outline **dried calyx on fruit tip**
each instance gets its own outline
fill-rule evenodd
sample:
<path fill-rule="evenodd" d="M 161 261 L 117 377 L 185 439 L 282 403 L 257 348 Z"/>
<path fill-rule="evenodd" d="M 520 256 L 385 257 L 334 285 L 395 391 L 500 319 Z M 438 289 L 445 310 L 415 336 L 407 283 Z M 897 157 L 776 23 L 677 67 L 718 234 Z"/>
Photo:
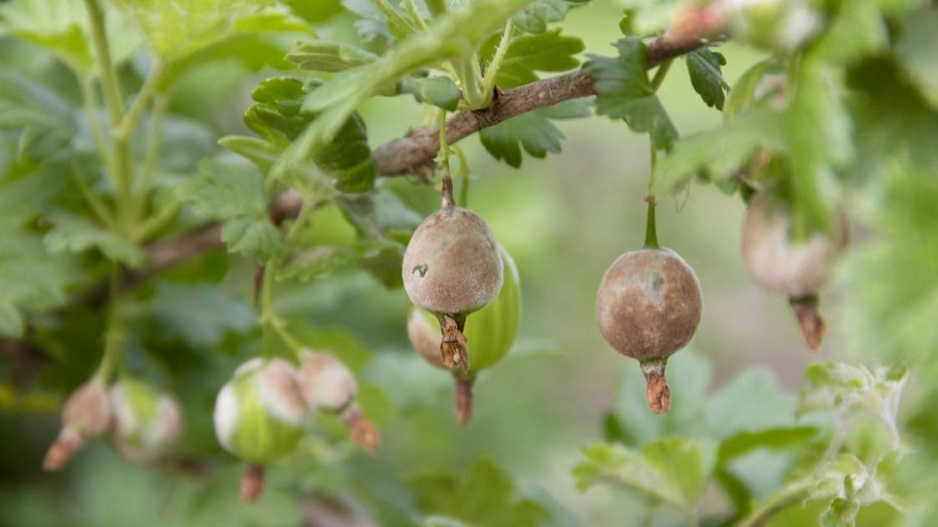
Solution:
<path fill-rule="evenodd" d="M 349 430 L 353 440 L 368 452 L 375 452 L 380 446 L 380 438 L 373 424 L 365 418 L 355 400 L 357 393 L 357 382 L 346 366 L 330 354 L 308 351 L 301 352 L 299 374 L 301 391 L 304 401 L 311 410 L 317 410 L 338 415 Z"/>
<path fill-rule="evenodd" d="M 62 412 L 62 420 L 63 426 L 57 438 L 49 448 L 44 458 L 42 466 L 45 471 L 55 471 L 61 469 L 68 461 L 84 444 L 86 440 L 104 435 L 110 427 L 112 412 L 105 385 L 99 378 L 95 377 L 75 390 L 66 402 Z"/>
<path fill-rule="evenodd" d="M 126 378 L 113 385 L 109 392 L 109 400 L 113 409 L 113 425 L 110 432 L 110 439 L 113 446 L 124 458 L 139 464 L 152 464 L 162 459 L 172 449 L 179 437 L 182 427 L 182 416 L 178 402 L 170 395 L 158 391 L 146 383 L 134 379 Z"/>
<path fill-rule="evenodd" d="M 280 359 L 264 359 L 256 358 L 245 363 L 237 369 L 231 380 L 222 388 L 216 400 L 214 415 L 215 431 L 220 444 L 229 452 L 248 462 L 241 484 L 243 500 L 250 501 L 257 498 L 263 485 L 263 465 L 279 460 L 293 451 L 302 437 L 309 412 L 300 393 L 299 376 L 294 367 Z"/>
<path fill-rule="evenodd" d="M 469 368 L 464 329 L 467 315 L 486 306 L 497 297 L 503 282 L 503 264 L 494 235 L 484 220 L 472 212 L 452 203 L 452 179 L 446 174 L 443 180 L 442 207 L 424 220 L 414 233 L 403 256 L 402 276 L 406 292 L 415 305 L 438 316 L 441 327 L 440 363 L 451 369 L 459 367 L 467 374 Z"/>
<path fill-rule="evenodd" d="M 597 322 L 602 336 L 618 352 L 639 360 L 647 384 L 646 397 L 650 408 L 656 414 L 670 411 L 670 391 L 665 378 L 665 370 L 668 357 L 685 346 L 692 339 L 701 318 L 702 296 L 700 285 L 694 272 L 679 255 L 668 249 L 647 248 L 622 254 L 605 272 L 597 294 L 596 307 Z"/>
<path fill-rule="evenodd" d="M 768 194 L 759 194 L 750 201 L 744 221 L 741 242 L 741 251 L 746 268 L 755 281 L 767 290 L 788 296 L 808 347 L 815 350 L 820 346 L 824 333 L 824 323 L 818 311 L 819 293 L 826 283 L 832 268 L 839 254 L 848 242 L 848 231 L 846 219 L 841 212 L 832 224 L 832 230 L 829 234 L 815 233 L 800 242 L 792 239 L 792 220 L 784 204 L 773 200 Z"/>

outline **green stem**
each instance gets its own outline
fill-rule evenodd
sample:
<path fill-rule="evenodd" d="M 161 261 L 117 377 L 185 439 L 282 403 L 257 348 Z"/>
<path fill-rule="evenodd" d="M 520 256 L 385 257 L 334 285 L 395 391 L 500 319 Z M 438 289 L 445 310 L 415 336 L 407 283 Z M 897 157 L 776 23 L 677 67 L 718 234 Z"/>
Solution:
<path fill-rule="evenodd" d="M 92 80 L 88 74 L 81 77 L 79 83 L 85 111 L 87 115 L 89 126 L 97 149 L 102 162 L 109 172 L 114 172 L 112 160 L 104 139 L 104 135 L 97 109 L 97 101 Z"/>
<path fill-rule="evenodd" d="M 656 73 L 651 82 L 652 89 L 656 92 L 663 82 L 674 60 L 667 60 L 660 65 L 657 70 Z"/>
<path fill-rule="evenodd" d="M 276 257 L 272 257 L 266 263 L 264 267 L 261 290 L 261 312 L 263 339 L 263 347 L 264 355 L 268 358 L 272 356 L 272 336 L 271 331 L 274 325 L 273 298 L 272 293 L 276 268 L 278 261 Z"/>
<path fill-rule="evenodd" d="M 111 230 L 114 226 L 114 220 L 109 210 L 104 204 L 90 189 L 81 174 L 75 162 L 73 160 L 70 164 L 73 177 L 83 197 L 90 207 L 95 215 L 102 224 Z"/>
<path fill-rule="evenodd" d="M 156 168 L 162 142 L 163 122 L 169 102 L 168 98 L 158 94 L 154 99 L 151 117 L 150 135 L 144 160 L 136 202 L 136 211 L 138 219 L 147 217 L 148 211 L 149 192 L 153 174 Z"/>
<path fill-rule="evenodd" d="M 657 163 L 657 148 L 653 136 L 649 133 L 650 155 L 650 172 L 648 190 L 647 195 L 645 199 L 648 205 L 646 223 L 645 248 L 651 248 L 655 249 L 659 248 L 659 244 L 656 229 L 656 199 L 653 191 L 654 187 L 655 175 Z M 651 82 L 652 89 L 656 92 L 663 82 L 674 60 L 668 60 L 660 65 L 656 73 Z"/>
<path fill-rule="evenodd" d="M 491 101 L 491 93 L 487 96 L 483 91 L 478 73 L 477 57 L 474 52 L 471 57 L 461 60 L 456 63 L 456 68 L 463 91 L 463 98 L 468 106 L 467 110 L 477 110 L 487 107 Z"/>
<path fill-rule="evenodd" d="M 656 199 L 652 192 L 657 161 L 657 150 L 653 138 L 649 135 L 650 147 L 650 159 L 651 173 L 649 179 L 649 190 L 645 199 L 648 206 L 647 210 L 646 231 L 644 248 L 658 249 L 659 245 L 656 230 L 656 215 L 655 211 L 656 205 Z"/>
<path fill-rule="evenodd" d="M 741 521 L 738 527 L 763 527 L 768 521 L 773 516 L 782 510 L 803 500 L 809 489 L 808 485 L 801 483 L 784 490 L 755 509 Z"/>
<path fill-rule="evenodd" d="M 407 18 L 403 16 L 390 4 L 388 0 L 376 0 L 376 3 L 379 8 L 385 15 L 387 17 L 390 24 L 392 26 L 405 35 L 409 35 L 416 32 L 416 28 L 412 26 L 411 22 Z"/>
<path fill-rule="evenodd" d="M 130 216 L 133 210 L 132 197 L 132 174 L 129 155 L 128 138 L 116 133 L 124 117 L 124 109 L 120 85 L 113 65 L 109 48 L 103 12 L 98 0 L 84 0 L 88 12 L 92 38 L 101 78 L 102 86 L 112 132 L 111 136 L 113 161 L 113 183 L 118 196 L 118 210 L 124 224 L 120 226 L 127 232 L 131 231 L 133 220 Z"/>
<path fill-rule="evenodd" d="M 150 237 L 153 233 L 164 227 L 169 223 L 174 220 L 182 208 L 182 203 L 175 199 L 170 205 L 163 208 L 157 213 L 146 218 L 134 231 L 132 237 L 133 241 L 138 242 L 145 240 Z"/>
<path fill-rule="evenodd" d="M 95 376 L 105 385 L 109 383 L 121 359 L 124 336 L 124 331 L 119 316 L 120 268 L 115 264 L 109 280 L 109 293 L 108 326 L 105 338 L 105 351 Z"/>
<path fill-rule="evenodd" d="M 439 152 L 438 156 L 440 165 L 444 172 L 444 174 L 450 174 L 449 155 L 449 148 L 446 130 L 446 110 L 440 109 L 438 116 L 439 144 Z"/>
<path fill-rule="evenodd" d="M 277 316 L 273 308 L 273 294 L 274 278 L 279 261 L 275 256 L 265 264 L 262 285 L 262 299 L 261 303 L 264 345 L 264 354 L 268 357 L 272 356 L 272 338 L 274 334 L 284 341 L 298 357 L 305 347 L 287 330 L 285 322 Z"/>
<path fill-rule="evenodd" d="M 414 0 L 405 0 L 404 4 L 407 12 L 411 20 L 415 25 L 418 28 L 422 30 L 427 28 L 427 25 L 420 15 L 414 2 Z"/>
<path fill-rule="evenodd" d="M 160 62 L 155 62 L 144 83 L 133 102 L 130 108 L 123 117 L 114 133 L 119 136 L 126 138 L 132 134 L 147 105 L 151 98 L 157 97 L 157 88 L 161 77 L 162 69 Z"/>
<path fill-rule="evenodd" d="M 470 183 L 470 173 L 467 160 L 462 150 L 459 146 L 453 146 L 452 148 L 459 159 L 460 163 L 460 167 L 458 174 L 462 182 L 458 204 L 460 207 L 467 208 Z"/>
<path fill-rule="evenodd" d="M 505 28 L 495 53 L 488 67 L 482 80 L 482 88 L 485 93 L 491 93 L 495 87 L 497 75 L 501 64 L 508 50 L 512 36 L 513 28 L 513 22 L 510 17 L 506 23 Z"/>

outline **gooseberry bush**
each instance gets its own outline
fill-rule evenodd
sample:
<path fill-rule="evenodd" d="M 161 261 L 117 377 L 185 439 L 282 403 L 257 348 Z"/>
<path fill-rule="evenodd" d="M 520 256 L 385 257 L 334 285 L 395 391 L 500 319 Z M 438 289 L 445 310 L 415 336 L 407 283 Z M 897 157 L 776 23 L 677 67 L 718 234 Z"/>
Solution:
<path fill-rule="evenodd" d="M 0 227 L 0 523 L 7 525 L 395 525 L 498 527 L 594 525 L 703 526 L 936 526 L 938 322 L 938 6 L 926 0 L 0 0 Z M 797 363 L 820 347 L 797 386 L 781 388 L 770 370 L 744 364 L 727 381 L 718 336 L 693 343 L 719 317 L 724 331 L 759 336 L 743 302 L 709 315 L 707 252 L 687 257 L 687 236 L 659 237 L 659 208 L 715 188 L 726 207 L 746 207 L 735 232 L 706 231 L 714 241 L 739 236 L 739 277 L 785 304 L 801 344 L 773 364 Z M 488 172 L 559 171 L 585 194 L 596 167 L 582 141 L 560 149 L 570 119 L 601 121 L 648 144 L 615 163 L 642 167 L 642 191 L 616 199 L 620 208 L 642 210 L 642 223 L 586 227 L 565 207 L 552 203 L 533 225 L 490 224 L 492 209 L 523 209 L 539 198 Z M 557 225 L 611 248 L 584 296 L 569 293 L 580 267 L 552 265 L 585 257 L 542 240 Z M 619 394 L 603 393 L 601 411 L 581 393 L 590 364 L 622 364 Z M 585 52 L 591 37 L 577 17 L 615 41 Z M 722 118 L 679 131 L 687 110 Z M 528 313 L 559 313 L 556 324 L 522 318 L 523 302 Z M 475 207 L 474 180 L 496 206 Z M 555 305 L 544 305 L 548 288 L 567 288 Z M 596 318 L 584 331 L 576 311 Z M 570 333 L 578 343 L 550 343 Z M 680 85 L 680 99 L 662 92 Z"/>

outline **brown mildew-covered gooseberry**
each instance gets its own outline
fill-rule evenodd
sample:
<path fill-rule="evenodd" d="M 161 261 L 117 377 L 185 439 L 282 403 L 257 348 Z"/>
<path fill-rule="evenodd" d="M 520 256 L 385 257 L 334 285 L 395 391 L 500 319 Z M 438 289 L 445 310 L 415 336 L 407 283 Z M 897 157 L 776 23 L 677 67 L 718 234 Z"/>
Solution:
<path fill-rule="evenodd" d="M 466 340 L 463 332 L 466 316 L 486 306 L 497 297 L 503 282 L 503 264 L 494 235 L 483 219 L 469 210 L 453 205 L 451 198 L 451 181 L 447 176 L 444 180 L 444 194 L 443 207 L 426 218 L 413 234 L 403 258 L 402 275 L 405 290 L 413 303 L 423 309 L 437 315 L 440 319 L 443 338 L 440 347 L 441 364 L 451 369 L 461 365 L 464 372 L 468 371 L 468 359 L 465 348 Z"/>
<path fill-rule="evenodd" d="M 380 448 L 381 440 L 373 424 L 364 416 L 355 400 L 358 390 L 357 383 L 353 375 L 343 363 L 330 354 L 310 351 L 301 352 L 299 375 L 300 389 L 304 400 L 309 409 L 338 415 L 348 429 L 353 440 L 368 452 L 373 452 Z"/>
<path fill-rule="evenodd" d="M 87 439 L 99 437 L 108 431 L 112 418 L 112 410 L 106 387 L 101 379 L 95 378 L 76 389 L 66 402 L 62 412 L 62 429 L 56 440 L 49 448 L 44 458 L 42 466 L 45 471 L 56 471 L 62 468 L 68 461 L 84 444 Z"/>
<path fill-rule="evenodd" d="M 670 394 L 665 377 L 665 368 L 668 357 L 685 346 L 692 339 L 701 317 L 702 295 L 700 285 L 694 272 L 679 255 L 668 249 L 647 248 L 622 254 L 605 272 L 596 298 L 596 315 L 601 334 L 611 347 L 625 355 L 639 360 L 647 383 L 646 397 L 651 410 L 657 414 L 670 410 Z"/>
<path fill-rule="evenodd" d="M 846 221 L 841 213 L 833 223 L 830 234 L 814 233 L 800 243 L 792 239 L 792 220 L 783 204 L 773 201 L 769 195 L 761 194 L 754 197 L 749 203 L 743 225 L 741 241 L 741 251 L 746 268 L 755 281 L 767 290 L 788 296 L 792 307 L 798 319 L 807 344 L 812 350 L 819 347 L 824 334 L 824 323 L 818 311 L 818 294 L 826 283 L 831 270 L 840 252 L 848 241 L 848 231 Z"/>

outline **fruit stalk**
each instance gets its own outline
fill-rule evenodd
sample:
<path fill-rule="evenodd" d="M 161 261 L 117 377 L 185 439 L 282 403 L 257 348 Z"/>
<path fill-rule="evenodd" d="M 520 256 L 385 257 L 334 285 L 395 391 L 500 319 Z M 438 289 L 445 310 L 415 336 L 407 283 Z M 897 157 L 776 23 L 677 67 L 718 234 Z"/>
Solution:
<path fill-rule="evenodd" d="M 790 297 L 789 302 L 801 328 L 806 343 L 811 350 L 817 350 L 820 346 L 826 331 L 824 321 L 820 314 L 818 308 L 820 298 L 816 295 L 809 295 L 801 297 Z"/>
<path fill-rule="evenodd" d="M 265 481 L 265 474 L 266 470 L 264 465 L 255 463 L 247 463 L 239 480 L 239 498 L 242 502 L 251 503 L 257 500 L 262 493 Z"/>
<path fill-rule="evenodd" d="M 457 417 L 460 424 L 464 425 L 471 421 L 473 405 L 473 394 L 472 390 L 475 381 L 475 377 L 464 377 L 454 376 L 456 408 Z"/>

